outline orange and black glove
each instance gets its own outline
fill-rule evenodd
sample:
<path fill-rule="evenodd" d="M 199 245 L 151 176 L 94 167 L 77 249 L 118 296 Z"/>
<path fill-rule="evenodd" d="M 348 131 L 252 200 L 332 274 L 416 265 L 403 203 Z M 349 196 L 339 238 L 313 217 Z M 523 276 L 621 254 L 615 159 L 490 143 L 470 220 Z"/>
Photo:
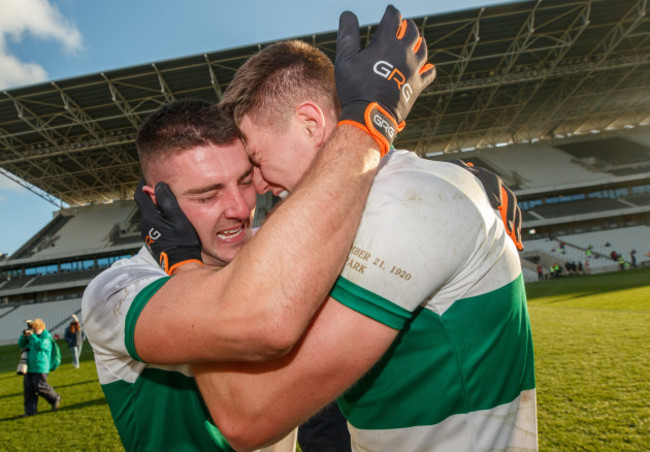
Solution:
<path fill-rule="evenodd" d="M 164 271 L 170 275 L 180 266 L 190 262 L 197 262 L 202 263 L 200 241 L 193 227 L 181 209 L 176 199 L 167 184 L 160 182 L 155 186 L 156 205 L 149 195 L 143 191 L 145 180 L 141 179 L 134 193 L 134 198 L 141 212 L 140 229 L 143 240 Z"/>
<path fill-rule="evenodd" d="M 403 129 L 406 118 L 420 93 L 433 81 L 436 75 L 435 67 L 427 62 L 427 48 L 425 40 L 420 36 L 416 25 L 410 20 L 402 20 L 399 11 L 391 5 L 389 5 L 372 39 L 365 49 L 360 50 L 360 36 L 358 19 L 353 13 L 346 11 L 341 14 L 337 40 L 337 50 L 335 62 L 335 74 L 338 98 L 342 108 L 339 124 L 351 124 L 369 133 L 379 144 L 382 156 L 388 152 L 397 133 Z"/>
<path fill-rule="evenodd" d="M 475 167 L 460 160 L 455 159 L 447 161 L 469 171 L 480 181 L 484 188 L 491 206 L 499 211 L 507 232 L 519 251 L 523 251 L 523 245 L 521 237 L 522 215 L 515 195 L 503 182 L 499 176 L 492 172 L 482 167 Z"/>

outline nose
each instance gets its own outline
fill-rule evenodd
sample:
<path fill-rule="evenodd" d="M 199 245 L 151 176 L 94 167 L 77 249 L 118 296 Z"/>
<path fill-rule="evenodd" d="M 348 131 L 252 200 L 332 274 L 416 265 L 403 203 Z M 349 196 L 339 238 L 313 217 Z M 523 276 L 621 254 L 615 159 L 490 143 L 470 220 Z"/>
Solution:
<path fill-rule="evenodd" d="M 269 191 L 270 187 L 267 181 L 263 177 L 260 168 L 256 166 L 253 171 L 253 182 L 255 189 L 258 194 L 263 194 Z"/>
<path fill-rule="evenodd" d="M 249 217 L 254 206 L 249 206 L 244 195 L 240 189 L 235 189 L 230 192 L 228 196 L 229 196 L 227 208 L 225 209 L 224 214 L 227 218 L 239 219 L 241 220 L 245 219 Z"/>

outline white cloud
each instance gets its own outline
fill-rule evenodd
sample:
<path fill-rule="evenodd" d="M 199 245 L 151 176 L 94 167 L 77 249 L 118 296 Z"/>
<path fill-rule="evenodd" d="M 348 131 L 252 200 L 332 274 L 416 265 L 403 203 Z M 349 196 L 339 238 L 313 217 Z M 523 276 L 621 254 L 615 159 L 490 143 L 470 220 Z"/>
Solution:
<path fill-rule="evenodd" d="M 47 79 L 47 71 L 37 63 L 22 61 L 10 54 L 6 44 L 8 38 L 14 41 L 21 41 L 26 35 L 45 40 L 53 40 L 61 44 L 65 52 L 71 54 L 82 49 L 82 38 L 78 29 L 67 19 L 47 0 L 0 0 L 0 64 L 0 89 L 18 85 L 22 85 L 40 82 Z"/>

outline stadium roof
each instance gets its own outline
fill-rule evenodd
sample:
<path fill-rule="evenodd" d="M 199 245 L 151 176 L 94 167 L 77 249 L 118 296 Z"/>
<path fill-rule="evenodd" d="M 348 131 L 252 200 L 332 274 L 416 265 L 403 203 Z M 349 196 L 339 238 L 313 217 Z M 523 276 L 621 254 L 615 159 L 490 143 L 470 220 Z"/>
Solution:
<path fill-rule="evenodd" d="M 418 100 L 396 144 L 424 155 L 437 151 L 450 152 L 553 137 L 616 129 L 646 124 L 650 116 L 650 25 L 647 0 L 540 0 L 505 4 L 413 19 L 428 42 L 429 59 L 437 65 L 438 78 Z M 162 104 L 178 98 L 191 97 L 217 101 L 240 65 L 263 44 L 146 64 L 0 92 L 0 171 L 55 204 L 79 205 L 129 198 L 140 175 L 134 142 L 135 132 L 146 116 Z M 333 58 L 335 53 L 336 31 L 297 38 L 313 43 Z M 377 27 L 368 25 L 362 29 L 363 46 Z"/>

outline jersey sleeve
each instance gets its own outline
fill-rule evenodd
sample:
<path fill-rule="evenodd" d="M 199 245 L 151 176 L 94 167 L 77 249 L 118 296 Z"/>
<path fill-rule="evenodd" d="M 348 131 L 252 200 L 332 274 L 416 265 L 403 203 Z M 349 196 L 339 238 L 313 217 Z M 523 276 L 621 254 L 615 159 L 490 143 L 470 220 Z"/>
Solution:
<path fill-rule="evenodd" d="M 458 296 L 448 283 L 471 261 L 476 253 L 477 245 L 486 235 L 484 216 L 495 216 L 487 202 L 476 204 L 471 198 L 486 198 L 482 188 L 468 175 L 455 171 L 443 177 L 418 169 L 383 173 L 375 178 L 358 231 L 343 270 L 330 295 L 339 302 L 392 328 L 400 329 L 417 308 L 426 305 L 434 293 L 440 301 Z"/>
<path fill-rule="evenodd" d="M 156 266 L 141 261 L 125 259 L 123 263 L 121 261 L 98 275 L 87 287 L 82 300 L 82 312 L 86 333 L 94 351 L 101 384 L 116 378 L 128 381 L 138 372 L 130 368 L 139 365 L 133 345 L 133 332 L 138 315 L 154 293 L 169 277 Z"/>

